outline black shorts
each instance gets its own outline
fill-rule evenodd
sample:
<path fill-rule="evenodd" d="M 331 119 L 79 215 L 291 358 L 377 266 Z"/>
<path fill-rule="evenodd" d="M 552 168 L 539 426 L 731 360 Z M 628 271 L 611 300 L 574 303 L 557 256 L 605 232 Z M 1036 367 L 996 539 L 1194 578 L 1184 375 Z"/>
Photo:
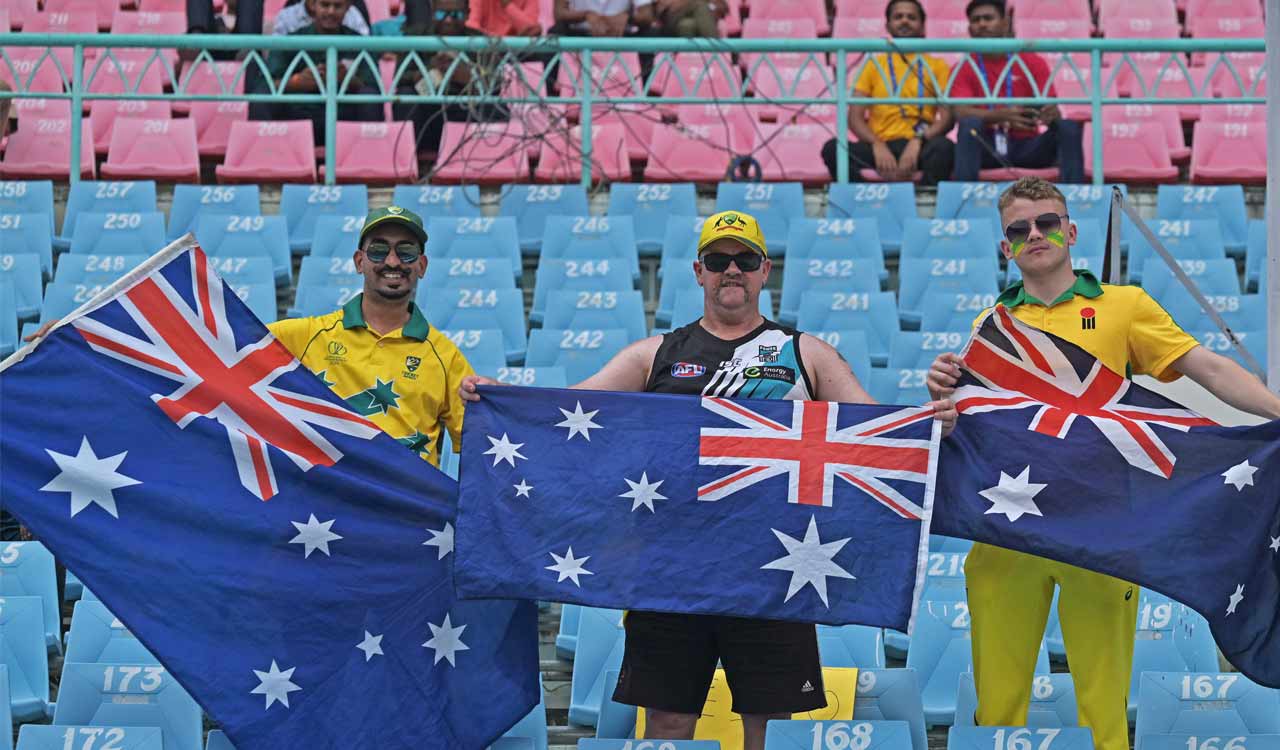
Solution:
<path fill-rule="evenodd" d="M 724 667 L 733 699 L 732 711 L 741 714 L 794 713 L 819 709 L 826 705 L 815 626 L 811 624 L 720 616 L 675 614 L 631 611 L 625 620 L 625 651 L 614 701 L 676 713 L 701 714 L 718 662 Z"/>

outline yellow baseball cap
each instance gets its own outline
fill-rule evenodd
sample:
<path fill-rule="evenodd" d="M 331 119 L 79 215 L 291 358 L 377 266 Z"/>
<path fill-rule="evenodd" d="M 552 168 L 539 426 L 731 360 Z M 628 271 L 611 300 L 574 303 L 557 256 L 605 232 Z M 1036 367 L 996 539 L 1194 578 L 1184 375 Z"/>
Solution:
<path fill-rule="evenodd" d="M 763 256 L 768 257 L 765 239 L 756 219 L 749 214 L 734 209 L 715 214 L 707 218 L 703 225 L 697 248 L 699 254 L 711 243 L 720 239 L 732 239 Z"/>

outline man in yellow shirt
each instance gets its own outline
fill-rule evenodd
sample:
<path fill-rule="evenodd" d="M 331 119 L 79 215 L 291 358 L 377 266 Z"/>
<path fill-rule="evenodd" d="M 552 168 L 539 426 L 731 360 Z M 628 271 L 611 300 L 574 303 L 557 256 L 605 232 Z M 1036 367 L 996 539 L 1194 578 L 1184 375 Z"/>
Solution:
<path fill-rule="evenodd" d="M 322 378 L 350 406 L 438 468 L 444 428 L 448 430 L 455 452 L 460 446 L 463 406 L 457 391 L 462 379 L 474 371 L 454 344 L 429 323 L 414 301 L 417 283 L 425 275 L 428 262 L 424 252 L 427 237 L 421 218 L 407 209 L 394 206 L 369 212 L 353 257 L 356 269 L 364 276 L 363 292 L 338 310 L 322 316 L 282 320 L 267 327 L 307 367 Z"/>
<path fill-rule="evenodd" d="M 854 104 L 849 107 L 849 127 L 858 140 L 848 144 L 849 170 L 851 180 L 861 180 L 861 169 L 874 169 L 886 181 L 913 181 L 917 170 L 923 173 L 922 184 L 931 185 L 951 177 L 956 145 L 945 137 L 954 122 L 949 107 L 933 104 Z M 947 87 L 950 70 L 945 61 L 928 54 L 883 53 L 867 57 L 854 86 L 855 95 L 868 98 L 913 97 L 939 98 Z M 890 0 L 886 8 L 886 31 L 895 39 L 924 38 L 925 12 L 918 0 Z M 821 155 L 834 180 L 837 174 L 836 138 L 824 143 Z"/>
<path fill-rule="evenodd" d="M 1034 668 L 1055 587 L 1059 587 L 1059 613 L 1076 692 L 1080 724 L 1092 729 L 1097 750 L 1128 750 L 1127 698 L 1134 647 L 1138 593 L 1134 584 L 1055 561 L 983 544 L 975 544 L 964 566 L 972 626 L 974 677 L 978 695 L 977 723 L 981 725 L 1024 725 L 1027 718 Z M 1019 267 L 1024 280 L 1007 288 L 997 299 L 1023 322 L 1077 344 L 1117 373 L 1147 374 L 1165 383 L 1186 375 L 1231 406 L 1269 419 L 1280 418 L 1280 400 L 1252 375 L 1230 359 L 1208 351 L 1183 331 L 1156 301 L 1138 287 L 1100 284 L 1088 271 L 1072 271 L 1070 248 L 1076 238 L 1062 193 L 1049 182 L 1036 178 L 1023 178 L 1006 190 L 998 201 L 1006 236 L 1001 245 L 1004 256 Z M 930 371 L 927 384 L 934 398 L 950 397 L 963 363 L 958 354 L 939 355 Z"/>

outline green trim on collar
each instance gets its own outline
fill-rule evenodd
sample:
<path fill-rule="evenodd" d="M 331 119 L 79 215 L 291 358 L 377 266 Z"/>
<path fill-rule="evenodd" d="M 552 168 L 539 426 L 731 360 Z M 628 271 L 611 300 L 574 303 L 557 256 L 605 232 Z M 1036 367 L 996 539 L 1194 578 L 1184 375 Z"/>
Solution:
<path fill-rule="evenodd" d="M 362 310 L 362 301 L 363 293 L 353 296 L 342 309 L 343 313 L 343 323 L 344 329 L 367 327 Z"/>
<path fill-rule="evenodd" d="M 420 341 L 424 341 L 429 337 L 430 327 L 425 317 L 415 302 L 410 304 L 410 319 L 401 329 L 402 336 Z M 343 329 L 368 328 L 363 315 L 362 306 L 363 293 L 355 295 L 343 308 Z"/>
<path fill-rule="evenodd" d="M 1101 296 L 1103 292 L 1102 285 L 1090 271 L 1083 269 L 1075 269 L 1076 280 L 1072 286 L 1051 303 L 1047 304 L 1025 292 L 1023 281 L 1018 281 L 1006 288 L 997 298 L 997 304 L 1002 304 L 1006 307 L 1010 308 L 1025 304 L 1035 304 L 1047 307 L 1052 307 L 1071 300 L 1077 295 L 1089 298 L 1095 298 Z"/>

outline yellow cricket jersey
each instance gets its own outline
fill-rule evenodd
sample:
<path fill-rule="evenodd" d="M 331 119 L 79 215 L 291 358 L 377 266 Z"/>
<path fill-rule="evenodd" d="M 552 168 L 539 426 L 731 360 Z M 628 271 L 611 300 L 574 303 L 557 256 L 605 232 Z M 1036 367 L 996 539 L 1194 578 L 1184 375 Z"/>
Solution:
<path fill-rule="evenodd" d="M 357 295 L 342 308 L 323 316 L 281 320 L 267 327 L 303 365 L 319 376 L 356 411 L 369 418 L 392 437 L 438 467 L 443 427 L 448 429 L 455 451 L 459 450 L 464 406 L 457 392 L 461 379 L 474 371 L 459 349 L 437 329 L 430 326 L 417 305 L 411 305 L 410 321 L 400 329 L 380 335 L 366 326 L 361 307 L 362 295 Z"/>
<path fill-rule="evenodd" d="M 902 86 L 901 96 L 905 98 L 921 96 L 922 84 L 925 97 L 939 97 L 946 88 L 950 73 L 949 65 L 941 59 L 927 54 L 913 55 L 908 58 L 898 54 L 881 53 L 866 61 L 854 85 L 855 92 L 862 96 L 880 98 L 895 96 L 895 86 Z M 919 106 L 912 104 L 885 104 L 869 106 L 869 128 L 881 139 L 885 141 L 914 138 L 917 124 L 931 125 L 935 120 L 936 105 Z"/>
<path fill-rule="evenodd" d="M 1055 300 L 1047 304 L 1026 293 L 1021 281 L 1014 283 L 998 296 L 997 303 L 1004 305 L 1022 322 L 1078 345 L 1115 372 L 1128 375 L 1147 374 L 1163 382 L 1175 381 L 1181 374 L 1169 368 L 1172 363 L 1198 345 L 1197 341 L 1181 329 L 1158 303 L 1139 287 L 1101 284 L 1088 270 L 1077 270 L 1075 284 Z"/>

